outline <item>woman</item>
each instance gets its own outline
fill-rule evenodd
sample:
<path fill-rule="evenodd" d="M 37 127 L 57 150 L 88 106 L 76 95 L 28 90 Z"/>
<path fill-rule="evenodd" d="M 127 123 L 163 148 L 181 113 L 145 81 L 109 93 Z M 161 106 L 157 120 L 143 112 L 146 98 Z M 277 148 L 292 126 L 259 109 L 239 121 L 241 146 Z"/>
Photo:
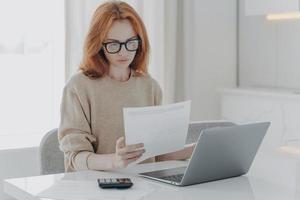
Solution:
<path fill-rule="evenodd" d="M 126 107 L 149 106 L 160 105 L 162 100 L 162 93 L 158 83 L 147 73 L 147 65 L 149 53 L 149 44 L 147 34 L 143 23 L 138 15 L 132 7 L 123 2 L 115 1 L 105 3 L 98 7 L 93 16 L 89 30 L 85 42 L 83 59 L 81 64 L 80 71 L 69 80 L 64 89 L 61 107 L 61 120 L 59 128 L 59 137 L 60 147 L 64 153 L 65 157 L 65 167 L 66 171 L 86 170 L 108 170 L 127 167 L 126 166 L 141 157 L 144 152 L 143 144 L 125 145 L 122 109 Z M 149 159 L 144 162 L 150 162 L 175 159 L 184 159 L 189 158 L 194 147 L 190 147 L 180 151 L 162 155 Z"/>

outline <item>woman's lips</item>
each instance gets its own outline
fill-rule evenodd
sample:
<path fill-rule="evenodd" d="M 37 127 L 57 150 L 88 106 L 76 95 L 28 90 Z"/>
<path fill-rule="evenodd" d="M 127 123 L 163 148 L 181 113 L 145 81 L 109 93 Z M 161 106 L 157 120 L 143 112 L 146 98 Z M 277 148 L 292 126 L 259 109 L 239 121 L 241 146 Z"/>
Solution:
<path fill-rule="evenodd" d="M 127 62 L 129 60 L 127 59 L 120 59 L 116 61 L 120 62 Z"/>

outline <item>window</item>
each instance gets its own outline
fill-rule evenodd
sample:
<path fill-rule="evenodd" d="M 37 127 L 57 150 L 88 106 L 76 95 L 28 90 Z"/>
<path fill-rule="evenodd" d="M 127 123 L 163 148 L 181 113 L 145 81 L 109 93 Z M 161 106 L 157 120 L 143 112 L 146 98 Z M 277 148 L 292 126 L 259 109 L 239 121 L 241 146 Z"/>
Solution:
<path fill-rule="evenodd" d="M 65 43 L 64 12 L 64 0 L 1 0 L 0 5 L 0 89 L 1 93 L 0 108 L 0 149 L 14 148 L 32 146 L 37 146 L 42 136 L 49 130 L 58 126 L 59 120 L 59 110 L 62 88 L 64 84 L 64 62 Z"/>

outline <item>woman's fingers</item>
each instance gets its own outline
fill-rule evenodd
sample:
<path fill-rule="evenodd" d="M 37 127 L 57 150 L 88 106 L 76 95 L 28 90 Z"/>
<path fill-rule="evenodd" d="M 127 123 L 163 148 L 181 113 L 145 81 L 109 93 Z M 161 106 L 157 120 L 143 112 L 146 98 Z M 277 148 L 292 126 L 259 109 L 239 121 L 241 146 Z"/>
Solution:
<path fill-rule="evenodd" d="M 122 159 L 125 160 L 131 159 L 136 157 L 140 157 L 145 151 L 145 149 L 141 149 L 143 150 L 137 150 L 130 153 L 128 153 L 122 156 Z"/>
<path fill-rule="evenodd" d="M 128 164 L 135 161 L 140 158 L 145 151 L 145 149 L 143 149 L 144 145 L 143 143 L 140 143 L 126 146 L 125 141 L 125 137 L 120 137 L 116 142 L 116 151 L 115 156 L 113 160 L 113 163 L 116 168 L 122 168 L 127 167 Z"/>
<path fill-rule="evenodd" d="M 125 161 L 123 161 L 127 163 L 125 163 L 126 165 L 126 166 L 131 163 L 139 159 L 142 155 L 136 157 L 129 159 L 128 159 Z"/>
<path fill-rule="evenodd" d="M 140 144 L 127 145 L 126 147 L 119 149 L 118 150 L 119 155 L 124 155 L 138 150 L 139 149 L 144 147 L 144 144 L 142 143 L 138 143 Z"/>
<path fill-rule="evenodd" d="M 117 140 L 116 145 L 116 158 L 117 166 L 125 167 L 132 162 L 133 162 L 140 158 L 145 151 L 145 149 L 143 149 L 144 145 L 143 143 L 134 144 L 125 146 L 125 138 L 123 137 L 121 137 Z"/>
<path fill-rule="evenodd" d="M 124 148 L 125 146 L 125 138 L 123 137 L 121 137 L 117 140 L 116 145 L 116 149 Z"/>
<path fill-rule="evenodd" d="M 128 145 L 124 148 L 126 148 L 127 152 L 132 152 L 140 148 L 143 148 L 144 146 L 144 144 L 143 143 L 139 143 L 137 144 Z"/>

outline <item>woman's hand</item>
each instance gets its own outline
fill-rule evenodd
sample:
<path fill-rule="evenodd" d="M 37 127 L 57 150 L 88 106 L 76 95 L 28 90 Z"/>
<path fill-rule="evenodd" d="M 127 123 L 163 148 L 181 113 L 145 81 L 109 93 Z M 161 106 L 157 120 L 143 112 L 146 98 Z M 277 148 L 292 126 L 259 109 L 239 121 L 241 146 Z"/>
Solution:
<path fill-rule="evenodd" d="M 123 137 L 121 137 L 117 140 L 116 145 L 116 151 L 113 163 L 115 169 L 116 168 L 124 168 L 128 166 L 128 164 L 129 164 L 135 161 L 140 158 L 145 151 L 143 143 L 135 144 L 126 146 L 125 143 L 125 138 Z"/>

